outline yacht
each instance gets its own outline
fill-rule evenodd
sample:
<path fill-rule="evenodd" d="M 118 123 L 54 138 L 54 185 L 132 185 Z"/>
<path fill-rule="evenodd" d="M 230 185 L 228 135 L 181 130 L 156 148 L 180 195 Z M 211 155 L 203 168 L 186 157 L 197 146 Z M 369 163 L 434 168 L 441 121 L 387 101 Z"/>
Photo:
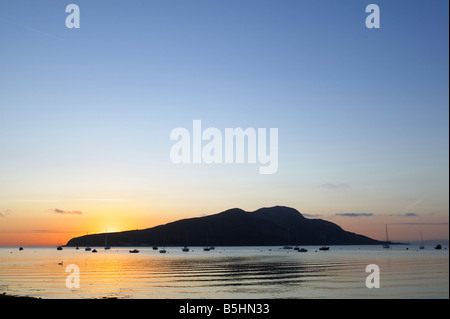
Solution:
<path fill-rule="evenodd" d="M 422 231 L 421 233 L 421 247 L 420 245 L 419 249 L 424 249 L 425 248 L 424 245 Z"/>
<path fill-rule="evenodd" d="M 110 250 L 110 247 L 107 243 L 107 233 L 105 233 L 105 245 L 104 249 L 106 250 Z"/>
<path fill-rule="evenodd" d="M 388 236 L 388 232 L 387 225 L 386 223 L 386 241 L 383 245 L 382 247 L 385 248 L 390 248 L 389 240 Z"/>

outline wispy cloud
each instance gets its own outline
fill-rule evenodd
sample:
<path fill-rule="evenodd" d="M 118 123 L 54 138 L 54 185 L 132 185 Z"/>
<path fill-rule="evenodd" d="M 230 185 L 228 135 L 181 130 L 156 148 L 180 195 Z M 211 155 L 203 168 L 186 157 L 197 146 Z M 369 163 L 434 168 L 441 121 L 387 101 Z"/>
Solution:
<path fill-rule="evenodd" d="M 80 215 L 84 213 L 80 211 L 67 211 L 56 208 L 54 209 L 52 209 L 50 210 L 58 214 L 71 214 Z"/>
<path fill-rule="evenodd" d="M 387 216 L 394 217 L 415 217 L 419 216 L 418 214 L 414 213 L 402 213 L 398 214 L 391 214 Z"/>
<path fill-rule="evenodd" d="M 22 28 L 22 29 L 30 31 L 38 35 L 42 35 L 48 37 L 57 39 L 61 40 L 62 39 L 58 37 L 53 34 L 48 33 L 39 29 L 34 28 L 27 25 L 21 24 L 19 24 L 10 20 L 4 19 L 5 18 L 0 18 L 3 22 L 7 22 L 6 23 L 16 27 Z"/>
<path fill-rule="evenodd" d="M 84 199 L 79 199 L 82 201 L 129 201 L 128 199 L 124 199 L 108 198 L 86 198 Z"/>
<path fill-rule="evenodd" d="M 7 200 L 5 201 L 20 202 L 58 202 L 58 200 L 52 199 L 10 199 L 12 200 Z"/>
<path fill-rule="evenodd" d="M 416 200 L 407 206 L 401 213 L 405 214 L 407 213 L 416 206 L 421 203 L 424 199 L 425 198 L 420 198 Z"/>
<path fill-rule="evenodd" d="M 59 230 L 43 229 L 25 229 L 19 230 L 10 229 L 6 230 L 3 230 L 2 233 L 14 234 L 18 234 L 18 233 L 22 234 L 33 233 L 51 233 L 64 234 L 68 234 L 81 233 L 78 231 L 63 231 Z"/>
<path fill-rule="evenodd" d="M 351 186 L 345 183 L 336 184 L 334 183 L 324 183 L 326 184 L 322 184 L 321 187 L 327 189 L 347 189 Z"/>
<path fill-rule="evenodd" d="M 399 223 L 391 223 L 389 224 L 396 225 L 426 225 L 430 226 L 449 225 L 449 222 L 434 222 L 429 223 L 425 222 L 401 222 Z"/>
<path fill-rule="evenodd" d="M 10 214 L 11 210 L 9 209 L 5 209 L 7 210 L 0 211 L 0 217 L 6 217 L 6 215 Z"/>
<path fill-rule="evenodd" d="M 338 213 L 334 215 L 336 216 L 347 217 L 370 217 L 375 215 L 372 213 Z"/>

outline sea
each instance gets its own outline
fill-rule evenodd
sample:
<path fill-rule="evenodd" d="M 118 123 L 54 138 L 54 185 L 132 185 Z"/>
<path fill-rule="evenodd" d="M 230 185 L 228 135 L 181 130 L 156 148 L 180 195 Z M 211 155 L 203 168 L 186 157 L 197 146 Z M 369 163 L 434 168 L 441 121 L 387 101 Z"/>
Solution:
<path fill-rule="evenodd" d="M 52 247 L 26 247 L 21 251 L 17 248 L 0 248 L 0 294 L 16 296 L 27 296 L 48 299 L 101 299 L 105 298 L 134 299 L 294 299 L 300 298 L 309 299 L 449 299 L 449 251 L 447 246 L 438 251 L 432 246 L 421 249 L 416 245 L 393 245 L 388 249 L 377 246 L 330 246 L 328 251 L 319 250 L 319 246 L 304 246 L 307 252 L 279 247 L 217 247 L 207 252 L 201 247 L 190 247 L 189 252 L 183 252 L 180 247 L 166 247 L 166 254 L 148 247 L 113 247 L 109 250 L 99 247 L 91 247 L 98 252 L 85 251 L 84 247 L 64 247 L 62 251 Z M 134 248 L 138 249 L 139 253 L 129 253 Z"/>

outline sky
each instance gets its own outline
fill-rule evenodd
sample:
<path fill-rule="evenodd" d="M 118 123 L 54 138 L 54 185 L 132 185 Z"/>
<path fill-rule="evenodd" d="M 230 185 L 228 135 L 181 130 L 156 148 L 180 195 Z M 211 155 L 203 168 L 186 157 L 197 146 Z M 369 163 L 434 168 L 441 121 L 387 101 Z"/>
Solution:
<path fill-rule="evenodd" d="M 236 207 L 249 211 L 276 205 L 293 206 L 308 218 L 321 218 L 336 223 L 346 230 L 383 240 L 387 223 L 391 240 L 412 241 L 420 239 L 420 232 L 426 240 L 448 240 L 449 200 L 449 2 L 440 0 L 390 1 L 241 0 L 213 1 L 202 0 L 64 1 L 0 0 L 0 246 L 64 245 L 70 238 L 84 234 L 146 228 L 180 219 L 208 215 Z M 278 168 L 274 174 L 259 174 L 259 163 L 173 163 L 169 153 L 176 142 L 170 139 L 171 130 L 181 127 L 193 132 L 193 120 L 201 120 L 202 128 L 216 128 L 223 133 L 226 128 L 278 128 Z M 376 3 L 380 10 L 380 28 L 366 28 L 366 5 Z M 66 28 L 66 6 L 73 3 L 79 6 L 80 28 Z"/>

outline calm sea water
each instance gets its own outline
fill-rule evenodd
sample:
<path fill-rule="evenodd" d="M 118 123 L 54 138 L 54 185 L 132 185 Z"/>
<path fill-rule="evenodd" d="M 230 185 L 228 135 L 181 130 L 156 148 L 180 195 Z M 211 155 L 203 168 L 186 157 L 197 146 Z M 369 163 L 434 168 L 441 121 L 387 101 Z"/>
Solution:
<path fill-rule="evenodd" d="M 129 254 L 130 248 L 112 248 L 108 252 L 99 247 L 97 253 L 87 252 L 83 249 L 65 248 L 61 251 L 51 248 L 26 248 L 22 252 L 15 248 L 0 248 L 0 293 L 47 298 L 102 298 L 106 297 L 125 298 L 225 298 L 233 299 L 246 298 L 436 298 L 449 298 L 449 249 L 435 250 L 432 246 L 419 251 L 417 246 L 402 246 L 386 249 L 376 246 L 331 246 L 329 251 L 319 251 L 317 246 L 307 248 L 309 252 L 303 253 L 278 247 L 220 247 L 205 253 L 201 247 L 194 247 L 188 252 L 182 252 L 180 247 L 169 247 L 165 255 L 146 247 L 139 247 L 140 253 Z M 366 284 L 366 267 L 370 264 L 377 264 L 380 270 L 380 288 L 367 289 Z M 71 274 L 65 270 L 70 263 L 79 266 L 80 288 L 66 288 L 66 277 Z"/>

